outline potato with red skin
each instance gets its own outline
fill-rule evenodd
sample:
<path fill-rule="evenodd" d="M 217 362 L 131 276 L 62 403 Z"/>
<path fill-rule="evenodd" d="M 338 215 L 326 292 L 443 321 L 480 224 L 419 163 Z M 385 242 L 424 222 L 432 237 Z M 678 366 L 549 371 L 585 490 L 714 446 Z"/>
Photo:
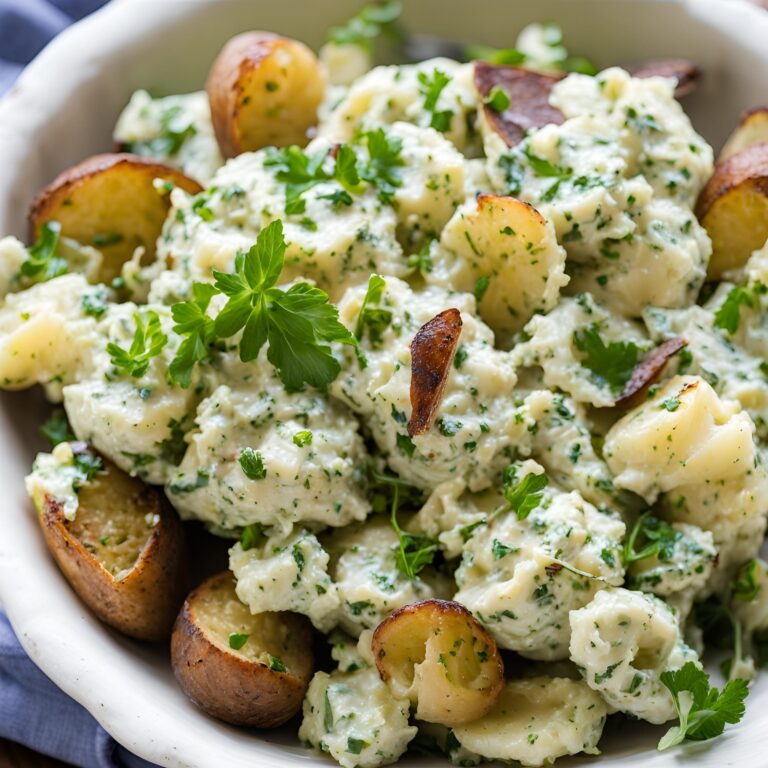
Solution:
<path fill-rule="evenodd" d="M 95 155 L 64 171 L 37 195 L 30 208 L 29 221 L 33 239 L 39 237 L 43 224 L 52 221 L 60 222 L 62 236 L 99 249 L 104 256 L 98 278 L 106 284 L 119 275 L 123 264 L 132 258 L 137 247 L 145 248 L 143 263 L 149 263 L 154 259 L 156 244 L 171 205 L 168 189 L 158 189 L 154 182 L 159 179 L 195 195 L 203 190 L 199 183 L 177 170 L 145 157 L 124 153 Z"/>
<path fill-rule="evenodd" d="M 254 615 L 236 596 L 233 573 L 225 571 L 211 577 L 188 596 L 176 621 L 171 641 L 171 661 L 177 681 L 190 699 L 209 715 L 229 723 L 262 728 L 277 728 L 298 713 L 314 671 L 312 634 L 308 621 L 297 614 L 268 612 Z"/>
<path fill-rule="evenodd" d="M 182 525 L 162 493 L 119 469 L 106 459 L 102 459 L 103 468 L 79 488 L 77 513 L 72 521 L 65 518 L 64 505 L 48 494 L 35 501 L 40 505 L 39 519 L 46 542 L 64 575 L 77 594 L 99 619 L 126 635 L 142 640 L 159 641 L 169 638 L 177 611 L 189 586 L 187 552 Z M 72 444 L 77 451 L 85 452 L 84 444 Z"/>
<path fill-rule="evenodd" d="M 317 111 L 325 92 L 325 77 L 316 55 L 301 42 L 272 33 L 260 31 L 249 31 L 231 38 L 224 46 L 211 67 L 206 84 L 215 134 L 223 156 L 229 157 L 270 146 L 286 147 L 292 145 L 304 146 L 308 140 L 308 130 L 317 124 Z"/>
<path fill-rule="evenodd" d="M 504 682 L 503 662 L 494 640 L 465 607 L 456 602 L 431 599 L 408 605 L 395 611 L 379 624 L 373 635 L 372 647 L 378 672 L 397 697 L 410 699 L 416 706 L 415 718 L 452 727 L 472 722 L 483 716 L 492 709 L 503 688 Z"/>
<path fill-rule="evenodd" d="M 716 164 L 713 174 L 699 195 L 695 211 L 698 218 L 712 240 L 712 253 L 707 274 L 709 280 L 719 280 L 725 271 L 742 267 L 753 253 L 764 245 L 768 237 L 768 143 L 756 143 Z"/>

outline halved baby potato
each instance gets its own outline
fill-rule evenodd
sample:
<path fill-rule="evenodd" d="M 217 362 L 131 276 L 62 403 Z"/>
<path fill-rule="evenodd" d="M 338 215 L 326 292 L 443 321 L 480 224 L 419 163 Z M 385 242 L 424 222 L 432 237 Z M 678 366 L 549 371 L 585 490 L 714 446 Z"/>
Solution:
<path fill-rule="evenodd" d="M 206 84 L 214 130 L 222 153 L 226 157 L 233 157 L 243 152 L 256 150 L 269 146 L 305 145 L 308 140 L 308 130 L 317 123 L 317 111 L 325 92 L 325 76 L 316 55 L 301 42 L 269 32 L 251 31 L 233 37 L 226 43 L 211 67 Z"/>
<path fill-rule="evenodd" d="M 431 599 L 408 605 L 395 611 L 380 623 L 373 634 L 372 647 L 379 674 L 399 698 L 407 698 L 417 705 L 415 718 L 452 727 L 473 722 L 492 709 L 503 688 L 504 682 L 503 662 L 494 640 L 465 607 L 456 602 Z"/>
<path fill-rule="evenodd" d="M 768 143 L 768 107 L 759 107 L 748 111 L 742 115 L 739 123 L 724 145 L 719 156 L 720 161 L 738 153 L 755 144 Z"/>
<path fill-rule="evenodd" d="M 174 620 L 188 587 L 188 564 L 183 530 L 181 524 L 162 493 L 119 469 L 106 459 L 102 459 L 103 470 L 96 473 L 79 490 L 77 511 L 73 520 L 66 520 L 63 505 L 50 495 L 42 497 L 39 519 L 46 541 L 61 570 L 77 594 L 99 619 L 128 636 L 143 640 L 160 641 L 169 637 Z M 76 452 L 86 452 L 82 444 L 72 444 Z"/>
<path fill-rule="evenodd" d="M 716 164 L 712 176 L 699 195 L 696 207 L 696 214 L 712 240 L 712 254 L 707 275 L 710 280 L 719 279 L 725 271 L 743 266 L 753 252 L 761 248 L 768 238 L 768 143 L 754 144 Z"/>
<path fill-rule="evenodd" d="M 314 669 L 312 631 L 307 619 L 296 614 L 268 612 L 254 615 L 236 596 L 233 573 L 224 571 L 209 578 L 188 596 L 176 621 L 171 639 L 171 655 L 174 674 L 187 696 L 209 715 L 233 724 L 272 729 L 284 723 L 299 712 Z"/>
<path fill-rule="evenodd" d="M 522 328 L 535 312 L 549 310 L 557 303 L 560 288 L 569 281 L 565 273 L 566 251 L 558 244 L 554 229 L 537 210 L 528 203 L 509 197 L 482 193 L 477 199 L 475 210 L 460 209 L 448 223 L 441 236 L 441 244 L 449 252 L 442 267 L 446 274 L 446 281 L 453 290 L 474 293 L 478 301 L 479 315 L 493 330 L 500 345 L 507 348 L 514 333 Z"/>
<path fill-rule="evenodd" d="M 108 283 L 120 274 L 121 266 L 133 257 L 136 247 L 145 248 L 144 262 L 154 259 L 156 243 L 171 205 L 167 189 L 157 189 L 156 178 L 179 187 L 194 195 L 202 191 L 200 184 L 179 171 L 145 157 L 123 153 L 95 155 L 64 171 L 38 194 L 31 206 L 29 216 L 33 239 L 39 237 L 43 225 L 50 221 L 60 222 L 62 236 L 96 248 L 104 255 L 98 278 L 101 282 Z"/>

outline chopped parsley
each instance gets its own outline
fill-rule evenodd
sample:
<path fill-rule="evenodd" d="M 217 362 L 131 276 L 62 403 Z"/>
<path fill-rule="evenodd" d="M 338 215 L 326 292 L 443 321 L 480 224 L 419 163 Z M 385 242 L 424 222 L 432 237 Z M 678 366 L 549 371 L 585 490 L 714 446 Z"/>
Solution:
<path fill-rule="evenodd" d="M 169 367 L 169 377 L 172 382 L 184 388 L 190 386 L 192 371 L 195 364 L 209 360 L 210 348 L 216 337 L 213 320 L 207 315 L 207 309 L 212 298 L 218 292 L 213 285 L 205 283 L 192 283 L 192 300 L 174 304 L 171 309 L 174 322 L 173 331 L 184 338 L 179 345 L 176 354 Z"/>
<path fill-rule="evenodd" d="M 391 524 L 398 537 L 398 548 L 396 554 L 396 564 L 397 570 L 409 579 L 414 579 L 421 570 L 432 562 L 437 551 L 437 544 L 426 536 L 419 534 L 413 534 L 402 530 L 397 519 L 400 500 L 400 485 L 396 482 L 393 486 L 393 495 L 390 516 Z"/>
<path fill-rule="evenodd" d="M 53 411 L 48 419 L 41 425 L 40 430 L 43 436 L 47 438 L 52 447 L 64 442 L 75 440 L 75 436 L 72 431 L 65 412 L 62 408 L 58 408 Z"/>
<path fill-rule="evenodd" d="M 392 312 L 388 310 L 371 306 L 380 303 L 386 287 L 386 282 L 381 276 L 374 274 L 369 277 L 368 287 L 359 311 L 354 330 L 354 336 L 358 341 L 362 339 L 364 333 L 367 329 L 370 342 L 374 347 L 382 342 L 384 331 L 390 326 L 392 319 Z M 367 361 L 362 351 L 358 351 L 358 358 L 361 369 L 367 367 Z"/>
<path fill-rule="evenodd" d="M 656 557 L 661 562 L 669 561 L 673 557 L 675 545 L 680 539 L 682 534 L 667 523 L 646 512 L 637 519 L 625 543 L 623 551 L 623 560 L 625 565 L 652 557 Z"/>
<path fill-rule="evenodd" d="M 249 447 L 242 449 L 239 455 L 238 460 L 244 474 L 251 480 L 262 480 L 266 477 L 267 473 L 261 453 Z"/>
<path fill-rule="evenodd" d="M 105 287 L 99 286 L 93 290 L 83 294 L 81 298 L 81 307 L 85 315 L 93 317 L 98 319 L 104 315 L 108 307 L 108 295 Z"/>
<path fill-rule="evenodd" d="M 276 657 L 268 653 L 267 655 L 268 659 L 268 665 L 269 669 L 274 671 L 281 672 L 286 672 L 286 667 L 283 661 L 278 657 Z"/>
<path fill-rule="evenodd" d="M 250 636 L 249 634 L 231 633 L 228 639 L 230 648 L 235 650 L 239 650 L 245 645 L 248 640 Z"/>
<path fill-rule="evenodd" d="M 313 433 L 308 430 L 303 430 L 294 434 L 292 440 L 295 445 L 299 447 L 305 447 L 311 445 L 313 440 Z"/>
<path fill-rule="evenodd" d="M 375 40 L 382 34 L 393 36 L 399 36 L 398 20 L 402 9 L 401 0 L 385 0 L 385 2 L 368 4 L 342 26 L 333 27 L 328 31 L 327 41 L 339 45 L 355 45 L 371 52 Z"/>
<path fill-rule="evenodd" d="M 754 302 L 752 294 L 747 288 L 742 286 L 736 286 L 729 291 L 725 300 L 719 309 L 715 312 L 713 326 L 726 331 L 732 335 L 738 330 L 740 323 L 740 309 L 743 304 L 752 309 Z"/>
<path fill-rule="evenodd" d="M 739 571 L 732 585 L 732 590 L 734 598 L 744 602 L 749 602 L 755 599 L 760 589 L 760 585 L 757 580 L 757 575 L 759 566 L 757 560 L 753 559 L 745 564 Z"/>
<path fill-rule="evenodd" d="M 509 108 L 511 102 L 509 94 L 503 87 L 497 84 L 493 86 L 487 96 L 484 100 L 484 104 L 497 113 L 503 112 Z"/>

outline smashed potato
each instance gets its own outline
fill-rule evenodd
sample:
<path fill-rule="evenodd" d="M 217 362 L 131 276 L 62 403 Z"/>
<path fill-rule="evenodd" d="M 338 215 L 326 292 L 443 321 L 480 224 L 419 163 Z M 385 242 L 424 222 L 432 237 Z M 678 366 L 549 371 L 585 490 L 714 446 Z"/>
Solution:
<path fill-rule="evenodd" d="M 262 613 L 254 615 L 236 596 L 234 578 L 228 570 L 210 578 L 188 596 L 176 621 L 171 642 L 171 658 L 175 676 L 185 693 L 206 713 L 229 723 L 265 728 L 278 727 L 299 712 L 314 669 L 311 631 L 306 618 L 290 613 Z"/>
<path fill-rule="evenodd" d="M 33 237 L 38 238 L 45 222 L 56 221 L 60 223 L 62 236 L 96 248 L 103 254 L 103 260 L 98 277 L 100 282 L 108 283 L 120 274 L 122 265 L 133 257 L 136 247 L 144 248 L 144 262 L 150 262 L 155 254 L 155 245 L 171 205 L 169 187 L 178 186 L 193 195 L 203 191 L 199 183 L 175 169 L 161 164 L 149 158 L 124 153 L 95 155 L 64 171 L 38 194 L 30 208 L 29 219 Z M 157 178 L 166 183 L 159 188 L 154 184 Z"/>
<path fill-rule="evenodd" d="M 168 637 L 180 604 L 188 587 L 186 549 L 181 524 L 161 493 L 102 459 L 102 468 L 78 489 L 76 515 L 67 514 L 65 504 L 46 493 L 35 498 L 40 514 L 39 518 L 47 544 L 68 581 L 86 605 L 103 621 L 126 635 L 142 640 L 159 641 Z M 73 443 L 74 454 L 90 456 L 83 444 Z"/>
<path fill-rule="evenodd" d="M 325 92 L 325 77 L 315 54 L 303 43 L 268 32 L 250 31 L 233 37 L 225 45 L 211 67 L 206 84 L 214 130 L 222 153 L 226 157 L 233 157 L 243 152 L 256 150 L 269 146 L 305 145 L 308 140 L 308 130 L 317 123 L 317 110 Z"/>
<path fill-rule="evenodd" d="M 696 205 L 696 214 L 712 241 L 712 255 L 707 273 L 708 280 L 719 280 L 725 271 L 743 266 L 754 251 L 762 247 L 768 238 L 768 143 L 752 145 L 718 163 L 711 178 L 701 192 Z"/>
<path fill-rule="evenodd" d="M 493 639 L 465 607 L 456 602 L 431 599 L 409 605 L 394 612 L 381 623 L 374 632 L 372 644 L 376 665 L 383 680 L 388 683 L 396 696 L 407 698 L 416 705 L 416 718 L 452 727 L 474 721 L 486 714 L 494 705 L 503 688 L 504 678 L 503 662 Z"/>
<path fill-rule="evenodd" d="M 471 208 L 459 209 L 443 231 L 440 243 L 445 252 L 430 281 L 443 283 L 455 291 L 475 292 L 480 316 L 491 327 L 502 346 L 508 346 L 513 333 L 521 329 L 535 312 L 549 310 L 556 304 L 560 290 L 568 281 L 565 271 L 566 252 L 557 242 L 554 229 L 532 205 L 510 197 L 482 193 Z"/>

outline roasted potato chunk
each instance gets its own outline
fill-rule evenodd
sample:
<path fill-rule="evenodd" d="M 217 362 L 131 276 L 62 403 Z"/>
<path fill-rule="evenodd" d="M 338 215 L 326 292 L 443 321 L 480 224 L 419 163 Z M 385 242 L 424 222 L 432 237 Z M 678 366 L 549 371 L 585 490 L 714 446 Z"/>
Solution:
<path fill-rule="evenodd" d="M 101 620 L 128 636 L 143 640 L 158 641 L 168 638 L 180 605 L 188 588 L 186 548 L 182 526 L 162 493 L 125 473 L 107 460 L 102 459 L 103 468 L 79 489 L 77 511 L 73 520 L 66 519 L 63 505 L 48 494 L 40 500 L 40 521 L 46 541 L 64 575 L 82 600 Z"/>
<path fill-rule="evenodd" d="M 720 161 L 738 153 L 755 144 L 768 143 L 768 107 L 758 107 L 743 114 L 739 123 L 724 145 L 719 156 Z"/>
<path fill-rule="evenodd" d="M 554 228 L 529 204 L 511 197 L 487 194 L 480 194 L 474 207 L 463 206 L 447 224 L 441 236 L 441 244 L 447 252 L 431 279 L 442 282 L 453 290 L 476 293 L 480 317 L 492 328 L 501 347 L 509 347 L 514 333 L 522 328 L 535 313 L 552 309 L 558 301 L 560 288 L 569 281 L 565 273 L 566 252 L 557 242 Z"/>
<path fill-rule="evenodd" d="M 452 727 L 475 721 L 492 709 L 503 688 L 504 680 L 503 662 L 493 639 L 465 607 L 456 602 L 431 599 L 406 606 L 392 613 L 375 630 L 372 642 L 373 653 L 381 678 L 388 683 L 396 696 L 407 698 L 417 705 L 415 716 L 419 719 Z"/>
<path fill-rule="evenodd" d="M 120 274 L 121 266 L 132 257 L 137 247 L 145 248 L 144 261 L 149 263 L 155 256 L 155 246 L 171 204 L 166 190 L 156 188 L 154 183 L 157 178 L 195 194 L 203 190 L 197 182 L 174 169 L 147 158 L 129 154 L 103 154 L 94 156 L 64 171 L 38 194 L 31 206 L 29 217 L 33 238 L 37 238 L 44 223 L 54 220 L 60 223 L 62 236 L 96 248 L 104 255 L 98 277 L 101 282 L 108 283 Z"/>
<path fill-rule="evenodd" d="M 269 32 L 251 31 L 235 36 L 226 43 L 211 67 L 206 84 L 214 129 L 222 154 L 227 157 L 269 146 L 305 145 L 308 140 L 308 129 L 317 123 L 317 110 L 325 92 L 325 79 L 322 68 L 313 52 L 302 43 Z"/>
<path fill-rule="evenodd" d="M 768 238 L 768 143 L 752 145 L 718 163 L 712 176 L 701 192 L 696 207 L 696 214 L 712 240 L 713 251 L 707 274 L 709 280 L 718 280 L 725 271 L 743 266 L 752 253 L 763 246 Z"/>
<path fill-rule="evenodd" d="M 212 716 L 229 723 L 265 728 L 278 727 L 299 712 L 313 672 L 312 634 L 307 619 L 296 614 L 270 612 L 253 615 L 237 597 L 232 572 L 224 571 L 208 579 L 188 596 L 176 621 L 171 642 L 171 656 L 174 673 L 183 690 L 199 707 Z"/>

